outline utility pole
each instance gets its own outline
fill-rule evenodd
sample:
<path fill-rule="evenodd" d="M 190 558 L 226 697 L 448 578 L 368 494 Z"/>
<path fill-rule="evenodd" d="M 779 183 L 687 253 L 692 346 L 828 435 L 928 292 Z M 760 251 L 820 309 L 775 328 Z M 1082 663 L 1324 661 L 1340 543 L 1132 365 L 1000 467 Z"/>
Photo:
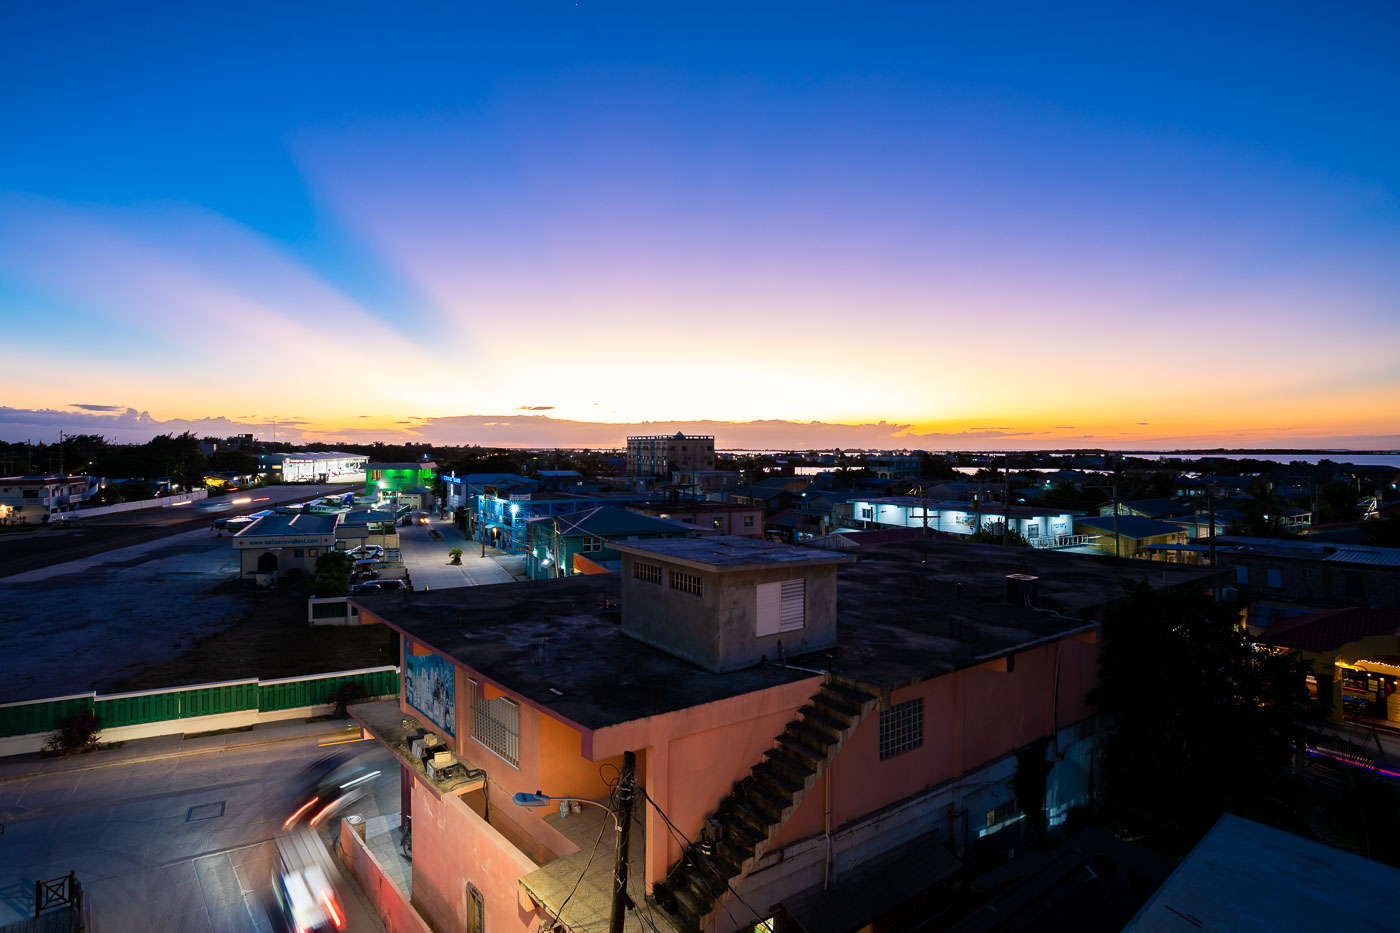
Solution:
<path fill-rule="evenodd" d="M 623 752 L 623 763 L 616 795 L 617 843 L 615 855 L 614 878 L 614 888 L 612 900 L 609 933 L 623 933 L 626 907 L 632 902 L 627 894 L 628 870 L 628 854 L 632 816 L 632 809 L 635 790 L 635 754 L 628 750 Z"/>
<path fill-rule="evenodd" d="M 59 475 L 66 475 L 64 468 L 64 440 L 65 438 L 64 431 L 60 430 L 60 466 Z"/>
<path fill-rule="evenodd" d="M 1216 557 L 1216 530 L 1215 511 L 1213 491 L 1207 486 L 1208 514 L 1208 518 L 1210 529 L 1210 565 L 1213 569 L 1217 566 Z"/>
<path fill-rule="evenodd" d="M 1002 504 L 1003 508 L 1003 524 L 1002 541 L 1003 547 L 1009 543 L 1010 476 L 1009 471 L 1009 451 L 1004 458 L 1004 483 Z"/>

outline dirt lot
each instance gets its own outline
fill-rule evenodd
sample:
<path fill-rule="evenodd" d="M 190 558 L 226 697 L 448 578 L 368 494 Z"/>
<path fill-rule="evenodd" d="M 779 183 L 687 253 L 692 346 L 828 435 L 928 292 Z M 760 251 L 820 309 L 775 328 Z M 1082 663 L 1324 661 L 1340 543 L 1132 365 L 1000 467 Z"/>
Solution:
<path fill-rule="evenodd" d="M 303 598 L 286 593 L 254 595 L 240 584 L 228 584 L 241 591 L 247 608 L 240 619 L 225 629 L 194 640 L 182 655 L 99 686 L 99 692 L 119 692 L 251 677 L 272 678 L 398 664 L 397 634 L 383 625 L 308 628 Z"/>
<path fill-rule="evenodd" d="M 227 537 L 217 538 L 206 528 L 0 579 L 0 702 L 69 695 L 95 689 L 104 692 L 217 681 L 253 676 L 271 678 L 395 663 L 388 631 L 381 627 L 307 627 L 301 593 L 261 594 L 237 581 L 238 562 Z"/>

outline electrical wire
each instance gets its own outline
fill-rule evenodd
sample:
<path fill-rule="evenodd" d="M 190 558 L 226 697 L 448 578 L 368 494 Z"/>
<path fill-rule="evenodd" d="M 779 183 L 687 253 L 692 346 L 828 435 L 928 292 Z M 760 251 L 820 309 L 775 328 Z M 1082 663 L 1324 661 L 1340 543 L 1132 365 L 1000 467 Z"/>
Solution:
<path fill-rule="evenodd" d="M 760 923 L 766 922 L 767 918 L 752 907 L 714 867 L 703 853 L 697 853 L 698 859 L 753 916 Z M 683 850 L 687 849 L 694 850 L 694 846 L 674 824 L 665 812 L 646 792 L 645 788 L 639 787 L 639 791 L 642 795 L 661 816 L 667 825 L 673 836 L 678 837 L 677 841 L 681 843 Z M 727 905 L 723 905 L 730 918 L 731 922 L 738 926 Z"/>
<path fill-rule="evenodd" d="M 542 933 L 547 930 L 551 930 L 558 925 L 564 909 L 577 891 L 583 879 L 587 874 L 593 860 L 596 855 L 607 826 L 606 820 L 601 822 L 599 833 L 592 851 L 569 894 L 565 899 L 556 913 L 553 920 L 546 924 L 542 922 L 538 929 Z"/>

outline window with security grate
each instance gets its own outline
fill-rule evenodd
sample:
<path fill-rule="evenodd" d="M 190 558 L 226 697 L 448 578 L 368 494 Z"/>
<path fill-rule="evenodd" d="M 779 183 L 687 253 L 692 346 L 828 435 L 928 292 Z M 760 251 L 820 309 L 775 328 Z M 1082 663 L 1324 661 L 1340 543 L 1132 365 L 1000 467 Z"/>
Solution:
<path fill-rule="evenodd" d="M 662 584 L 662 568 L 656 565 L 639 562 L 633 563 L 633 578 L 658 585 Z"/>
<path fill-rule="evenodd" d="M 697 575 L 684 573 L 676 571 L 670 571 L 670 588 L 695 595 L 702 595 L 702 579 Z"/>
<path fill-rule="evenodd" d="M 473 684 L 473 738 L 512 765 L 518 767 L 519 759 L 519 706 L 513 701 L 504 697 L 485 699 L 478 685 Z"/>
<path fill-rule="evenodd" d="M 895 705 L 880 713 L 879 727 L 879 759 L 883 761 L 895 756 L 921 747 L 923 743 L 923 697 Z"/>

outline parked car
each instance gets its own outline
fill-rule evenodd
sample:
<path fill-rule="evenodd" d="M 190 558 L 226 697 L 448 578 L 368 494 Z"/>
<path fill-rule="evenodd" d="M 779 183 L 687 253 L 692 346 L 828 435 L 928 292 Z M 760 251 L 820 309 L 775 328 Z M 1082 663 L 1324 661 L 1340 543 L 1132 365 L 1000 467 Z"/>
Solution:
<path fill-rule="evenodd" d="M 353 585 L 350 590 L 351 595 L 380 591 L 405 591 L 409 588 L 403 579 L 387 579 L 385 580 L 373 580 Z"/>

